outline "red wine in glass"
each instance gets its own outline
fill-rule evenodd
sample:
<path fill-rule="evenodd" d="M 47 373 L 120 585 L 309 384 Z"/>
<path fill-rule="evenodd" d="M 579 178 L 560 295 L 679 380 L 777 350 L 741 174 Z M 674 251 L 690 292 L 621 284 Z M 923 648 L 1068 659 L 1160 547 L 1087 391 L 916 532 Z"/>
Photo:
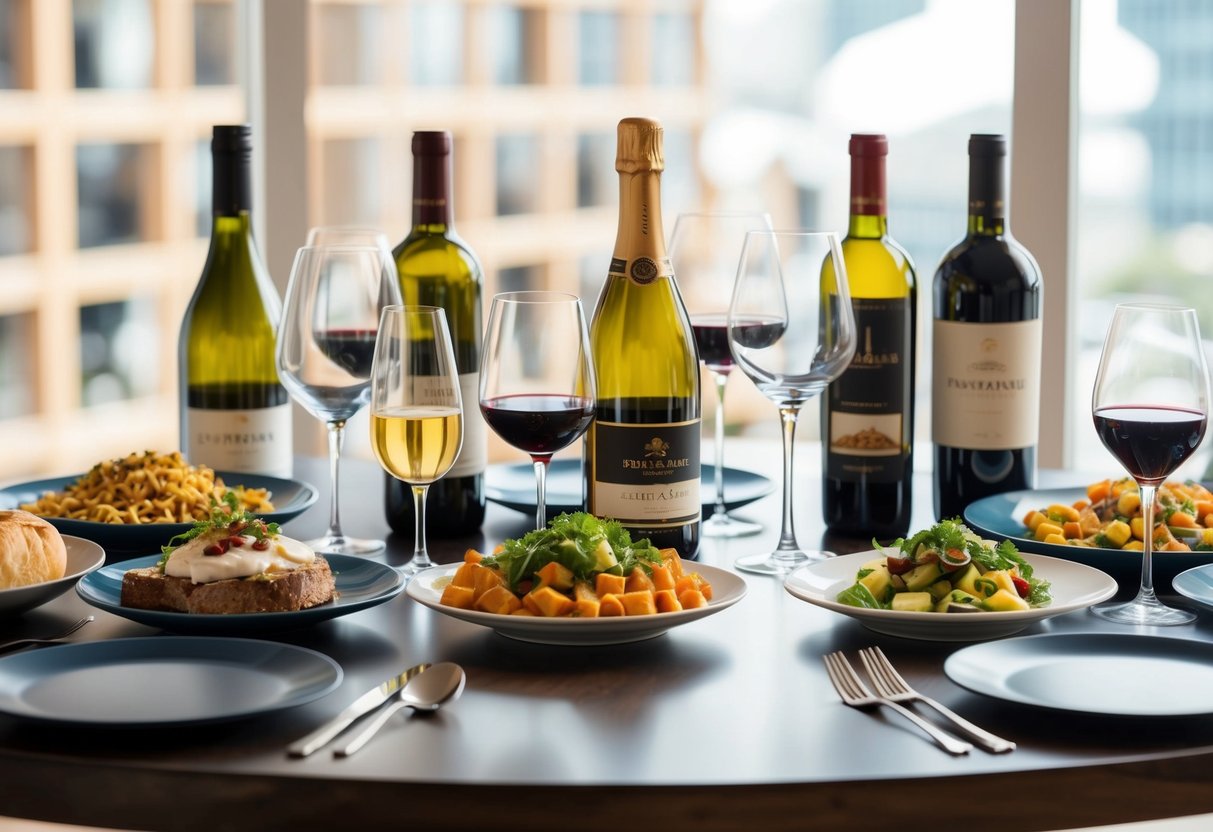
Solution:
<path fill-rule="evenodd" d="M 330 329 L 316 334 L 315 341 L 318 347 L 325 356 L 354 377 L 370 380 L 376 336 L 376 330 L 340 329 Z"/>
<path fill-rule="evenodd" d="M 1154 405 L 1126 405 L 1098 408 L 1093 413 L 1095 428 L 1104 445 L 1113 453 L 1134 478 L 1140 482 L 1160 483 L 1184 462 L 1199 445 L 1206 429 L 1206 414 L 1185 408 Z"/>
<path fill-rule="evenodd" d="M 495 432 L 513 446 L 534 456 L 549 457 L 555 452 L 567 446 L 586 430 L 594 416 L 595 402 L 593 398 L 555 394 L 539 394 L 528 393 L 498 396 L 482 401 L 480 407 L 486 421 Z"/>
<path fill-rule="evenodd" d="M 727 373 L 733 368 L 733 360 L 729 345 L 727 323 L 727 312 L 691 315 L 691 322 L 701 361 L 711 370 L 718 373 Z M 783 334 L 786 324 L 780 320 L 763 320 L 756 318 L 751 321 L 744 321 L 734 325 L 737 340 L 747 347 L 758 348 L 770 346 Z"/>

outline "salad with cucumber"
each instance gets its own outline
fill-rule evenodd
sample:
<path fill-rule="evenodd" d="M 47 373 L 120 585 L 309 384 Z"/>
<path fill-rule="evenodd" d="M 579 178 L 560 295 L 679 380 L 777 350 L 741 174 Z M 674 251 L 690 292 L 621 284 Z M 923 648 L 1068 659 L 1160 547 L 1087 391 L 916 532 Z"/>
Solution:
<path fill-rule="evenodd" d="M 923 612 L 960 613 L 1020 611 L 1048 606 L 1051 601 L 1048 582 L 1034 575 L 1032 569 L 1009 539 L 997 544 L 983 539 L 958 520 L 945 520 L 908 538 L 899 539 L 889 548 L 875 546 L 886 554 L 864 564 L 856 575 L 856 582 L 837 596 L 840 603 L 863 608 Z"/>

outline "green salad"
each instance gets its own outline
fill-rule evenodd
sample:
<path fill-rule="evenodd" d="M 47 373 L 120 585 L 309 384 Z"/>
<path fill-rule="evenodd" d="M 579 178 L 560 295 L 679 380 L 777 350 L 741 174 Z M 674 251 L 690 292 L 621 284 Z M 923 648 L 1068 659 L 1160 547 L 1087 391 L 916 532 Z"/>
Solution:
<path fill-rule="evenodd" d="M 858 571 L 855 583 L 840 593 L 836 599 L 841 603 L 862 608 L 945 613 L 1019 611 L 1047 606 L 1051 601 L 1048 582 L 1037 577 L 1010 540 L 995 544 L 983 539 L 958 520 L 945 520 L 910 537 L 897 540 L 884 556 L 869 561 Z"/>

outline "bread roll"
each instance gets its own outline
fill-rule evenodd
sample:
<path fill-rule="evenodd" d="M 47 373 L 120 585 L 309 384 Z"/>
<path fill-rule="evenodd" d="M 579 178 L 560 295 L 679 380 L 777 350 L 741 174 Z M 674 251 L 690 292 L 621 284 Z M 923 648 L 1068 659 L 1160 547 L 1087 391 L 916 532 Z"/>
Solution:
<path fill-rule="evenodd" d="M 28 512 L 17 510 L 2 510 L 0 514 L 0 589 L 4 589 L 35 584 L 63 578 L 66 568 L 66 546 L 58 530 L 48 522 Z"/>

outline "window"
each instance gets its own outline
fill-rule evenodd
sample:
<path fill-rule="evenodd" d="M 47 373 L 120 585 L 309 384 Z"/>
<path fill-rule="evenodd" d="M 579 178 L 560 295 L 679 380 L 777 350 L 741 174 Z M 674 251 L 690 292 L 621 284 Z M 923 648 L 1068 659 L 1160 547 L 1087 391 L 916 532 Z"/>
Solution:
<path fill-rule="evenodd" d="M 231 85 L 237 82 L 235 46 L 238 41 L 234 7 L 229 2 L 196 2 L 194 6 L 194 83 L 199 86 Z"/>
<path fill-rule="evenodd" d="M 33 154 L 27 147 L 0 144 L 0 256 L 25 253 L 31 250 L 32 244 L 30 221 L 31 211 L 29 172 Z"/>
<path fill-rule="evenodd" d="M 78 246 L 82 248 L 138 241 L 143 238 L 143 201 L 145 149 L 133 144 L 81 144 L 76 151 L 78 206 Z"/>
<path fill-rule="evenodd" d="M 85 408 L 155 393 L 159 383 L 157 363 L 146 361 L 147 356 L 155 353 L 158 339 L 155 303 L 150 298 L 138 297 L 130 300 L 85 306 L 80 309 L 81 400 Z"/>
<path fill-rule="evenodd" d="M 96 88 L 119 89 L 144 89 L 151 86 L 154 58 L 153 14 L 149 0 L 73 0 L 72 4 L 75 50 L 76 87 L 80 89 Z"/>
<path fill-rule="evenodd" d="M 0 315 L 0 419 L 10 419 L 35 413 L 35 392 L 33 384 L 34 371 L 33 316 L 29 313 Z"/>

